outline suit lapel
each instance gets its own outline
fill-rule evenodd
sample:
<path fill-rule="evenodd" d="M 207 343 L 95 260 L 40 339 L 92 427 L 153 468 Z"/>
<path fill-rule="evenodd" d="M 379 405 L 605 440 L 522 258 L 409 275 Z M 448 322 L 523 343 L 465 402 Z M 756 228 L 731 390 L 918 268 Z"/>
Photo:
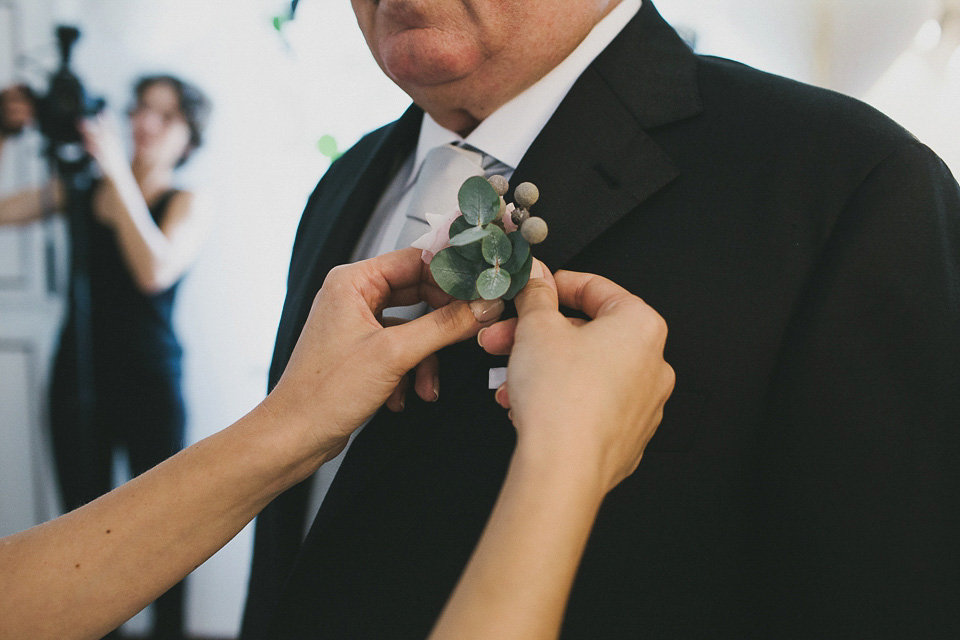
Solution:
<path fill-rule="evenodd" d="M 538 186 L 542 197 L 532 211 L 546 220 L 551 230 L 547 241 L 535 249 L 535 255 L 553 269 L 559 268 L 612 225 L 679 175 L 674 163 L 646 132 L 650 129 L 695 115 L 701 111 L 693 54 L 671 28 L 665 23 L 649 1 L 644 2 L 639 13 L 580 77 L 517 167 L 512 184 L 530 180 Z"/>

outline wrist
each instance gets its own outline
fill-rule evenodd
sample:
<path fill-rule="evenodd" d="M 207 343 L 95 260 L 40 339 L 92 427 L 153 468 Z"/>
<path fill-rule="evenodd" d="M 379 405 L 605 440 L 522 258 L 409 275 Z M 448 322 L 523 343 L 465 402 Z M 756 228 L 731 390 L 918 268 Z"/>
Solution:
<path fill-rule="evenodd" d="M 321 441 L 317 435 L 319 430 L 314 420 L 309 420 L 299 412 L 290 410 L 283 401 L 270 394 L 254 410 L 264 423 L 264 427 L 271 435 L 278 461 L 296 481 L 305 479 L 324 463 L 335 456 L 339 451 L 335 443 Z"/>
<path fill-rule="evenodd" d="M 580 446 L 564 446 L 564 443 L 553 440 L 546 442 L 521 435 L 518 438 L 517 444 L 511 464 L 511 468 L 522 474 L 545 492 L 565 495 L 566 499 L 582 503 L 587 509 L 593 506 L 598 508 L 609 489 L 610 483 L 603 469 L 601 452 L 589 451 Z"/>

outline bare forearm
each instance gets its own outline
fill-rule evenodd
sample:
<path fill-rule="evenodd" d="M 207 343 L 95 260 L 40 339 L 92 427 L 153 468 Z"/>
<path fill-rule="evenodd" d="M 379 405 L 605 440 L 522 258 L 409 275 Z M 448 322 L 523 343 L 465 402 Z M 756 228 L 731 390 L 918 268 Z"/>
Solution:
<path fill-rule="evenodd" d="M 575 574 L 604 493 L 594 474 L 544 465 L 536 454 L 529 455 L 519 447 L 510 466 L 503 488 L 478 546 L 431 636 L 435 640 L 446 638 L 520 638 L 525 639 L 556 638 Z"/>
<path fill-rule="evenodd" d="M 189 448 L 122 487 L 65 516 L 3 540 L 0 544 L 0 621 L 0 638 L 98 638 L 127 619 L 211 556 L 251 520 L 272 498 L 313 471 L 323 459 L 322 454 L 308 453 L 274 424 L 269 414 L 258 408 L 231 427 Z"/>
<path fill-rule="evenodd" d="M 38 221 L 62 207 L 63 199 L 58 183 L 52 181 L 45 186 L 25 189 L 6 197 L 0 198 L 0 225 L 22 225 Z"/>
<path fill-rule="evenodd" d="M 134 280 L 143 291 L 150 293 L 164 290 L 174 282 L 175 278 L 170 274 L 173 255 L 172 242 L 155 223 L 139 188 L 132 175 L 107 179 L 102 188 L 112 190 L 115 197 L 107 198 L 101 206 L 110 207 L 107 217 L 112 223 L 123 258 Z"/>

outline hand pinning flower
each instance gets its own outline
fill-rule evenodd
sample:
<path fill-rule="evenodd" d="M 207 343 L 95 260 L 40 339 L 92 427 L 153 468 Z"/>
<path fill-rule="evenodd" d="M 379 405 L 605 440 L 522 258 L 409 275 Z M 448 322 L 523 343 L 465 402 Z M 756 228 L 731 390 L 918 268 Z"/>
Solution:
<path fill-rule="evenodd" d="M 494 176 L 487 180 L 481 177 L 470 177 L 461 187 L 458 196 L 460 211 L 448 217 L 428 213 L 426 217 L 432 229 L 412 245 L 423 250 L 423 261 L 430 265 L 431 272 L 440 287 L 455 298 L 466 300 L 481 298 L 492 300 L 497 298 L 512 299 L 528 281 L 532 262 L 530 245 L 543 241 L 547 234 L 546 223 L 541 218 L 530 216 L 529 208 L 538 200 L 539 192 L 532 183 L 523 183 L 515 189 L 516 204 L 506 204 L 503 198 L 509 187 L 504 176 Z"/>

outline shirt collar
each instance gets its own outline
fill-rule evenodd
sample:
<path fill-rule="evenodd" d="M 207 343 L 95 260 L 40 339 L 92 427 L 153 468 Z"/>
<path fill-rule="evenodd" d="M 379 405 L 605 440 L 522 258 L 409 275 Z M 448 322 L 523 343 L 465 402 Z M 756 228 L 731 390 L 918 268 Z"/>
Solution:
<path fill-rule="evenodd" d="M 417 146 L 411 180 L 417 175 L 419 168 L 430 149 L 449 143 L 463 141 L 515 169 L 525 153 L 577 79 L 597 56 L 606 48 L 640 9 L 642 0 L 623 0 L 598 23 L 569 56 L 537 82 L 499 108 L 484 120 L 465 138 L 440 126 L 428 113 L 424 115 Z"/>

